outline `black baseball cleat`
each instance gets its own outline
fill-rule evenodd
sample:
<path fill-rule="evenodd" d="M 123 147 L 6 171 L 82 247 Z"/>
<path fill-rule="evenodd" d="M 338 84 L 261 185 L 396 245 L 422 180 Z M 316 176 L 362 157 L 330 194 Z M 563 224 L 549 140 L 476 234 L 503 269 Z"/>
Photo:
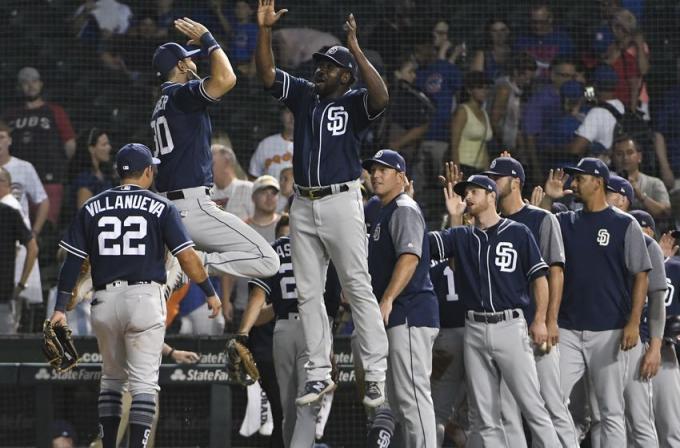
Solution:
<path fill-rule="evenodd" d="M 296 399 L 296 405 L 301 406 L 309 405 L 316 402 L 325 394 L 334 390 L 338 386 L 330 379 L 323 381 L 310 381 L 306 382 L 303 395 Z"/>
<path fill-rule="evenodd" d="M 365 395 L 363 400 L 363 404 L 368 407 L 373 408 L 377 407 L 383 404 L 385 400 L 384 391 L 384 381 L 366 381 L 365 391 Z"/>

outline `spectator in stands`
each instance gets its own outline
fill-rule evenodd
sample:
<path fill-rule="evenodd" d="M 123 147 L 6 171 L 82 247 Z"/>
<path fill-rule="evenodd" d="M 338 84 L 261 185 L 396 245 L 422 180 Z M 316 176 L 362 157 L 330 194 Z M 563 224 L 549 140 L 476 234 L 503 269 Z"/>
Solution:
<path fill-rule="evenodd" d="M 28 226 L 36 236 L 40 234 L 47 219 L 50 207 L 50 202 L 46 192 L 36 170 L 30 162 L 18 158 L 11 155 L 9 150 L 12 143 L 12 139 L 10 135 L 11 130 L 7 124 L 0 122 L 0 166 L 9 172 L 12 178 L 11 191 L 21 206 L 21 212 L 24 217 L 30 216 L 30 210 L 29 206 L 34 209 L 33 217 L 34 215 L 33 224 Z"/>
<path fill-rule="evenodd" d="M 589 151 L 597 156 L 610 151 L 613 141 L 614 132 L 617 122 L 616 117 L 609 111 L 603 107 L 593 107 L 587 114 L 583 122 L 577 130 L 569 147 L 569 153 L 575 156 L 582 156 Z M 595 70 L 592 77 L 598 104 L 605 103 L 616 109 L 620 114 L 624 114 L 624 105 L 615 95 L 615 90 L 618 83 L 618 76 L 612 67 L 605 65 L 600 65 Z"/>
<path fill-rule="evenodd" d="M 63 186 L 65 171 L 68 159 L 72 158 L 76 149 L 75 134 L 68 115 L 60 105 L 43 100 L 43 83 L 37 70 L 32 67 L 23 67 L 18 74 L 18 81 L 25 101 L 22 107 L 7 111 L 2 115 L 12 130 L 12 153 L 16 156 L 31 162 L 36 168 L 50 201 L 48 220 L 56 226 L 63 198 Z"/>
<path fill-rule="evenodd" d="M 281 170 L 279 178 L 280 189 L 277 210 L 278 213 L 286 212 L 287 214 L 289 208 L 289 204 L 292 199 L 294 191 L 294 180 L 293 169 L 292 165 Z"/>
<path fill-rule="evenodd" d="M 547 136 L 547 146 L 540 154 L 540 161 L 542 166 L 552 168 L 556 167 L 573 166 L 575 162 L 574 157 L 569 154 L 568 148 L 574 136 L 574 134 L 586 117 L 583 108 L 585 101 L 583 83 L 575 80 L 571 80 L 564 83 L 560 88 L 560 94 L 562 109 L 562 115 L 552 124 Z"/>
<path fill-rule="evenodd" d="M 288 108 L 282 106 L 280 110 L 280 117 L 282 128 L 281 132 L 264 138 L 258 145 L 250 160 L 248 172 L 248 176 L 253 180 L 263 175 L 267 174 L 279 179 L 282 170 L 292 165 L 293 149 L 293 141 L 294 117 Z"/>
<path fill-rule="evenodd" d="M 160 31 L 159 37 L 166 37 L 171 29 L 173 28 L 175 19 L 182 17 L 181 12 L 175 7 L 174 0 L 157 0 L 156 11 L 156 24 Z"/>
<path fill-rule="evenodd" d="M 469 72 L 465 74 L 460 103 L 451 119 L 451 160 L 461 168 L 465 175 L 469 175 L 485 170 L 489 163 L 489 156 L 487 150 L 487 144 L 493 136 L 493 130 L 488 116 L 483 106 L 488 94 L 489 82 L 483 72 Z"/>
<path fill-rule="evenodd" d="M 417 63 L 411 54 L 402 57 L 400 63 L 394 71 L 390 86 L 390 103 L 387 110 L 388 130 L 388 136 L 387 147 L 399 151 L 406 160 L 407 166 L 416 166 L 416 160 L 420 159 L 419 154 L 420 144 L 426 134 L 434 110 L 434 106 L 426 94 L 415 86 Z M 410 170 L 409 177 L 418 177 Z M 424 184 L 419 177 L 416 185 Z"/>
<path fill-rule="evenodd" d="M 132 10 L 125 4 L 121 3 L 116 0 L 85 0 L 77 9 L 74 14 L 74 27 L 77 33 L 78 37 L 86 41 L 96 42 L 102 39 L 107 39 L 116 34 L 121 35 L 126 33 L 130 25 L 132 17 Z"/>
<path fill-rule="evenodd" d="M 252 189 L 252 201 L 254 205 L 253 214 L 246 219 L 246 222 L 268 241 L 272 243 L 275 239 L 275 228 L 281 214 L 277 213 L 278 202 L 279 200 L 280 185 L 277 179 L 269 175 L 264 175 L 259 177 L 253 182 Z"/>
<path fill-rule="evenodd" d="M 556 58 L 569 58 L 573 56 L 574 46 L 572 41 L 568 34 L 562 31 L 554 25 L 554 19 L 550 6 L 544 2 L 540 2 L 533 5 L 530 10 L 530 23 L 531 33 L 527 34 L 519 35 L 514 45 L 514 52 L 526 52 L 532 56 L 536 61 L 539 67 L 539 76 L 548 76 L 548 70 Z"/>
<path fill-rule="evenodd" d="M 421 146 L 426 165 L 425 176 L 434 179 L 443 165 L 443 159 L 449 148 L 450 140 L 450 122 L 451 116 L 457 105 L 456 96 L 462 86 L 462 75 L 460 69 L 450 60 L 454 53 L 451 42 L 448 36 L 448 26 L 447 22 L 439 21 L 433 29 L 434 39 L 434 48 L 430 45 L 417 46 L 416 57 L 418 64 L 415 82 L 418 89 L 426 93 L 436 108 L 430 119 L 430 124 Z M 447 34 L 440 34 L 446 31 Z"/>
<path fill-rule="evenodd" d="M 403 52 L 411 46 L 413 42 L 415 26 L 414 21 L 417 4 L 412 0 L 395 0 L 384 4 L 383 14 L 379 14 L 378 21 L 368 39 L 367 47 L 378 52 L 387 66 L 393 67 L 397 64 Z"/>
<path fill-rule="evenodd" d="M 96 128 L 92 128 L 87 135 L 87 140 L 75 156 L 72 165 L 73 181 L 72 185 L 75 196 L 74 204 L 78 210 L 90 198 L 108 189 L 112 188 L 114 176 L 111 162 L 111 145 L 106 131 Z"/>
<path fill-rule="evenodd" d="M 634 140 L 630 138 L 624 138 L 617 141 L 614 146 L 613 151 L 612 158 L 615 169 L 620 176 L 627 178 L 633 187 L 635 196 L 632 202 L 632 208 L 645 210 L 657 219 L 670 217 L 671 208 L 669 194 L 661 179 L 645 174 L 640 171 L 640 165 L 642 161 L 642 154 Z"/>
<path fill-rule="evenodd" d="M 637 28 L 637 20 L 631 12 L 625 9 L 618 9 L 613 16 L 611 26 L 615 41 L 610 44 L 604 56 L 605 62 L 613 67 L 619 77 L 614 94 L 629 110 L 637 110 L 640 99 L 646 107 L 649 100 L 642 79 L 649 71 L 649 50 L 641 31 Z"/>
<path fill-rule="evenodd" d="M 233 64 L 243 73 L 250 76 L 255 74 L 254 70 L 253 55 L 255 48 L 258 28 L 256 23 L 252 20 L 254 11 L 249 1 L 243 0 L 238 0 L 234 2 L 233 11 L 233 15 L 226 16 L 223 11 L 223 0 L 211 0 L 211 4 L 213 12 L 217 18 L 226 37 L 229 43 L 229 57 Z"/>
<path fill-rule="evenodd" d="M 550 75 L 551 83 L 540 88 L 530 97 L 525 107 L 522 122 L 523 131 L 525 139 L 526 152 L 529 156 L 527 160 L 543 160 L 542 153 L 544 148 L 548 147 L 550 139 L 550 132 L 554 123 L 559 119 L 562 109 L 561 105 L 560 88 L 566 81 L 573 80 L 578 76 L 575 64 L 568 60 L 559 59 L 554 61 L 550 69 Z M 530 184 L 540 183 L 544 174 L 541 166 L 534 167 L 526 167 Z"/>
<path fill-rule="evenodd" d="M 470 68 L 473 71 L 479 71 L 484 72 L 489 79 L 493 81 L 500 77 L 508 74 L 507 68 L 511 58 L 510 33 L 510 29 L 505 20 L 499 17 L 493 17 L 486 22 L 485 31 L 485 42 L 483 48 L 475 52 Z"/>
<path fill-rule="evenodd" d="M 523 147 L 520 131 L 521 107 L 521 99 L 524 91 L 529 88 L 534 75 L 537 69 L 537 64 L 530 55 L 523 53 L 512 59 L 510 76 L 503 76 L 496 79 L 491 96 L 492 100 L 486 104 L 489 109 L 491 123 L 495 139 L 502 150 L 512 150 Z M 525 158 L 518 154 L 521 159 Z"/>
<path fill-rule="evenodd" d="M 25 288 L 30 273 L 37 258 L 38 252 L 38 246 L 35 238 L 25 224 L 19 211 L 10 206 L 0 202 L 0 256 L 0 334 L 15 334 L 19 328 L 20 317 L 18 313 L 21 308 L 18 299 Z M 17 242 L 25 246 L 27 253 L 23 266 L 20 281 L 15 283 L 15 260 L 17 248 Z M 7 188 L 11 182 L 11 178 L 4 169 L 0 178 L 0 182 Z"/>
<path fill-rule="evenodd" d="M 680 116 L 680 82 L 659 96 L 661 99 L 658 106 L 655 110 L 652 122 L 655 140 L 655 150 L 659 164 L 660 175 L 669 191 L 675 189 L 675 182 L 674 173 L 680 173 L 680 128 L 677 124 Z"/>
<path fill-rule="evenodd" d="M 458 45 L 454 46 L 450 39 L 448 22 L 442 20 L 437 22 L 436 23 L 432 31 L 433 47 L 437 54 L 438 59 L 443 59 L 448 61 L 452 64 L 456 64 L 459 58 L 465 54 L 466 50 L 466 46 L 464 42 L 459 43 Z"/>
<path fill-rule="evenodd" d="M 74 428 L 69 422 L 62 420 L 55 420 L 51 426 L 51 448 L 75 448 L 77 445 L 77 434 Z"/>
<path fill-rule="evenodd" d="M 252 183 L 248 181 L 237 178 L 236 173 L 238 166 L 238 161 L 232 148 L 221 144 L 213 144 L 211 148 L 213 156 L 213 177 L 214 185 L 211 191 L 211 198 L 217 205 L 221 206 L 224 210 L 237 216 L 244 220 L 253 214 L 252 191 Z"/>

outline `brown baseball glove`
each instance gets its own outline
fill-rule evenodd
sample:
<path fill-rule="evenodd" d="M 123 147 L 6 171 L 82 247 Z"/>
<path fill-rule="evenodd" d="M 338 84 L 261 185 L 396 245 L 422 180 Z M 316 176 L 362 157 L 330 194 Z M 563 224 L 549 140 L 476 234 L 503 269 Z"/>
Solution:
<path fill-rule="evenodd" d="M 247 386 L 259 380 L 260 375 L 255 361 L 250 351 L 247 346 L 248 338 L 246 335 L 236 335 L 228 340 L 226 345 L 227 361 L 227 369 L 229 378 L 236 383 L 242 385 Z"/>
<path fill-rule="evenodd" d="M 79 360 L 79 356 L 71 336 L 71 330 L 65 322 L 63 325 L 53 325 L 49 320 L 45 320 L 43 328 L 43 341 L 42 350 L 49 364 L 55 369 L 60 372 L 69 370 L 76 366 Z"/>

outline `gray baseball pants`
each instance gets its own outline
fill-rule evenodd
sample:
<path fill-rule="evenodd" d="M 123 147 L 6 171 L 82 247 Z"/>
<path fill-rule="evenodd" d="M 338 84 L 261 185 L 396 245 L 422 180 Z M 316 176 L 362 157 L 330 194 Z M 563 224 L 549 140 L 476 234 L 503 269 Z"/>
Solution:
<path fill-rule="evenodd" d="M 99 350 L 102 356 L 102 366 L 101 389 L 123 392 L 127 383 L 128 389 L 133 397 L 140 394 L 155 395 L 159 389 L 158 378 L 165 332 L 166 305 L 163 297 L 161 285 L 155 283 L 127 286 L 126 282 L 120 282 L 120 286 L 111 286 L 104 290 L 95 292 L 91 309 L 92 326 L 97 339 Z"/>
<path fill-rule="evenodd" d="M 538 375 L 540 391 L 556 431 L 562 447 L 567 448 L 578 448 L 579 444 L 571 414 L 561 390 L 559 364 L 559 346 L 555 346 L 546 354 L 535 353 L 536 370 Z M 519 408 L 514 399 L 507 388 L 501 388 L 501 394 L 503 423 L 509 442 L 511 446 L 523 446 L 522 442 L 526 445 Z"/>
<path fill-rule="evenodd" d="M 182 190 L 185 198 L 173 201 L 182 217 L 182 221 L 198 250 L 204 252 L 204 263 L 210 275 L 220 275 L 227 274 L 249 278 L 255 277 L 264 278 L 275 275 L 279 268 L 279 258 L 269 243 L 252 228 L 239 218 L 221 209 L 207 196 L 205 187 L 196 187 Z"/>
<path fill-rule="evenodd" d="M 306 376 L 305 365 L 308 360 L 307 346 L 301 321 L 297 313 L 289 313 L 289 319 L 278 319 L 275 324 L 273 340 L 273 359 L 279 388 L 283 414 L 283 439 L 285 447 L 310 447 L 314 445 L 315 437 L 316 417 L 320 408 L 320 401 L 309 406 L 296 406 L 295 401 L 296 397 L 303 394 Z"/>
<path fill-rule="evenodd" d="M 603 448 L 620 448 L 625 446 L 626 440 L 624 392 L 627 357 L 620 349 L 622 330 L 594 331 L 580 331 L 564 329 L 560 329 L 560 366 L 562 390 L 565 397 L 570 396 L 574 386 L 582 377 L 587 375 L 588 383 L 597 400 L 601 421 L 601 432 L 599 436 L 592 434 L 592 440 L 599 439 L 594 445 L 600 441 Z"/>
<path fill-rule="evenodd" d="M 645 448 L 653 448 L 659 446 L 654 419 L 652 382 L 640 378 L 640 366 L 648 344 L 639 343 L 625 355 L 628 360 L 626 375 L 626 383 L 624 391 L 625 411 L 627 427 L 628 447 Z M 665 394 L 665 391 L 658 391 Z"/>
<path fill-rule="evenodd" d="M 337 193 L 315 200 L 295 196 L 290 212 L 292 260 L 298 294 L 298 308 L 300 313 L 309 352 L 309 360 L 307 364 L 307 381 L 322 381 L 330 378 L 331 332 L 323 299 L 323 294 L 328 264 L 331 259 L 337 271 L 344 295 L 349 300 L 360 346 L 361 358 L 367 381 L 384 381 L 387 362 L 388 343 L 378 304 L 372 290 L 367 260 L 367 240 L 362 201 L 358 180 L 348 183 L 349 191 L 339 192 L 340 185 L 331 186 Z"/>
<path fill-rule="evenodd" d="M 468 312 L 465 329 L 465 345 L 464 352 L 466 373 L 471 387 L 467 396 L 471 398 L 479 417 L 480 435 L 485 447 L 499 447 L 508 446 L 501 418 L 501 379 L 505 380 L 510 391 L 517 400 L 523 414 L 526 418 L 537 446 L 544 447 L 559 447 L 560 443 L 541 395 L 526 321 L 520 311 L 518 317 L 513 317 L 513 310 L 505 310 L 505 321 L 492 324 L 470 320 L 473 312 Z"/>
<path fill-rule="evenodd" d="M 661 350 L 661 366 L 659 371 L 652 381 L 654 390 L 653 398 L 654 412 L 656 419 L 656 428 L 661 447 L 680 448 L 680 369 L 675 351 L 675 347 L 664 343 Z"/>
<path fill-rule="evenodd" d="M 446 363 L 446 367 L 441 367 L 443 371 L 436 379 L 434 373 L 431 377 L 431 394 L 434 408 L 437 433 L 437 447 L 441 447 L 443 442 L 445 427 L 450 417 L 461 404 L 465 398 L 466 391 L 464 359 L 463 355 L 464 333 L 464 327 L 459 328 L 441 328 L 435 340 L 433 348 L 433 365 L 438 362 Z"/>

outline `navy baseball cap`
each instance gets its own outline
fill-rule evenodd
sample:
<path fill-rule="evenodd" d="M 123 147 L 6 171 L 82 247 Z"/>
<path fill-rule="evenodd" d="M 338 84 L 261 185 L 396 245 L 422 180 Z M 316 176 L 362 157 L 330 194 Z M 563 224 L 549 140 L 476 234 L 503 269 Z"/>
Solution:
<path fill-rule="evenodd" d="M 317 64 L 323 60 L 328 61 L 340 67 L 350 70 L 355 80 L 357 77 L 357 64 L 354 57 L 349 50 L 349 49 L 343 46 L 336 45 L 329 48 L 323 53 L 319 52 L 315 52 L 313 55 L 313 60 Z"/>
<path fill-rule="evenodd" d="M 554 214 L 565 212 L 569 211 L 568 207 L 564 204 L 560 202 L 553 202 L 552 206 L 551 207 L 551 212 Z"/>
<path fill-rule="evenodd" d="M 201 49 L 191 49 L 174 42 L 170 42 L 161 45 L 157 48 L 153 56 L 152 65 L 159 75 L 165 76 L 177 65 L 178 61 L 191 57 L 201 52 Z"/>
<path fill-rule="evenodd" d="M 615 175 L 611 175 L 607 184 L 607 190 L 613 192 L 618 193 L 627 197 L 631 205 L 634 198 L 634 191 L 632 186 L 629 181 L 622 177 Z"/>
<path fill-rule="evenodd" d="M 603 178 L 606 184 L 609 182 L 610 174 L 608 167 L 602 160 L 590 157 L 586 157 L 581 159 L 575 167 L 565 167 L 563 171 L 570 175 L 579 174 L 583 174 L 595 176 Z"/>
<path fill-rule="evenodd" d="M 405 172 L 406 167 L 404 158 L 396 151 L 389 149 L 384 149 L 378 151 L 372 158 L 364 160 L 361 166 L 369 172 L 371 167 L 375 163 L 390 167 L 400 172 Z"/>
<path fill-rule="evenodd" d="M 482 175 L 493 176 L 511 176 L 519 179 L 523 185 L 525 181 L 525 173 L 522 164 L 512 157 L 498 157 L 491 162 L 489 169 L 483 172 Z"/>
<path fill-rule="evenodd" d="M 51 435 L 52 439 L 60 437 L 71 438 L 76 446 L 77 442 L 77 434 L 72 424 L 64 420 L 54 420 L 51 425 Z"/>
<path fill-rule="evenodd" d="M 160 160 L 152 156 L 152 154 L 148 147 L 139 143 L 130 143 L 123 146 L 116 155 L 116 165 L 118 173 L 123 178 L 125 174 L 142 170 L 151 165 L 156 165 L 160 164 Z"/>
<path fill-rule="evenodd" d="M 454 191 L 458 196 L 464 197 L 466 188 L 470 186 L 473 186 L 481 188 L 489 192 L 497 193 L 496 183 L 491 179 L 485 175 L 472 175 L 465 181 L 457 183 L 454 187 Z"/>
<path fill-rule="evenodd" d="M 654 233 L 655 231 L 655 222 L 652 216 L 648 212 L 641 210 L 633 210 L 628 213 L 635 218 L 641 227 L 645 228 L 646 227 L 651 228 Z"/>

